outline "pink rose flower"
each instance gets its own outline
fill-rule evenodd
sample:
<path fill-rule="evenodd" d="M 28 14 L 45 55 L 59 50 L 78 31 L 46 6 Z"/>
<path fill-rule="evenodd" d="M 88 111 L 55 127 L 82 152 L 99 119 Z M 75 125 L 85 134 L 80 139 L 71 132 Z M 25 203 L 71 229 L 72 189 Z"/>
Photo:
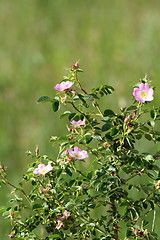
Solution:
<path fill-rule="evenodd" d="M 75 83 L 68 81 L 64 81 L 59 84 L 55 84 L 57 85 L 53 88 L 56 89 L 58 91 L 63 91 L 67 90 L 72 87 L 72 85 Z"/>
<path fill-rule="evenodd" d="M 56 230 L 57 229 L 61 229 L 59 228 L 64 227 L 64 222 L 63 224 L 62 220 L 58 219 L 57 222 Z"/>
<path fill-rule="evenodd" d="M 53 169 L 53 168 L 50 164 L 46 165 L 44 164 L 40 164 L 39 163 L 38 168 L 37 167 L 34 171 L 35 174 L 44 175 Z"/>
<path fill-rule="evenodd" d="M 84 120 L 74 121 L 75 120 L 71 121 L 71 124 L 75 127 L 77 127 L 85 125 L 85 118 Z"/>
<path fill-rule="evenodd" d="M 152 101 L 153 100 L 154 92 L 152 88 L 150 88 L 148 83 L 141 83 L 139 86 L 139 87 L 134 88 L 133 95 L 137 101 L 144 102 L 148 101 Z"/>
<path fill-rule="evenodd" d="M 67 154 L 68 152 L 70 156 L 75 159 L 80 160 L 84 159 L 89 157 L 87 151 L 79 149 L 78 147 L 74 147 L 74 150 L 70 149 L 67 150 Z"/>
<path fill-rule="evenodd" d="M 64 225 L 63 220 L 67 219 L 68 215 L 69 217 L 70 212 L 66 210 L 65 210 L 61 218 L 60 216 L 58 220 L 57 219 L 57 224 L 56 229 L 61 229 L 59 228 L 64 227 Z"/>
<path fill-rule="evenodd" d="M 70 212 L 66 210 L 65 210 L 62 217 L 60 218 L 67 218 Z"/>

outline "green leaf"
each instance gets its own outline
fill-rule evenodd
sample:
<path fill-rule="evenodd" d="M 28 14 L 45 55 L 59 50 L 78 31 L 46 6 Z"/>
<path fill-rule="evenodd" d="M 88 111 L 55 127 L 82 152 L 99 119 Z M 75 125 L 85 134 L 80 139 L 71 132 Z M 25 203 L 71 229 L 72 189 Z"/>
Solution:
<path fill-rule="evenodd" d="M 73 201 L 72 200 L 66 204 L 65 207 L 68 211 L 69 210 L 73 209 L 74 205 Z"/>
<path fill-rule="evenodd" d="M 114 88 L 110 86 L 106 85 L 102 85 L 102 86 L 92 89 L 92 93 L 95 94 L 100 94 L 102 97 L 105 93 L 105 95 L 111 94 L 114 90 Z"/>
<path fill-rule="evenodd" d="M 149 126 L 154 127 L 155 125 L 155 121 L 154 120 L 150 120 L 148 123 Z"/>
<path fill-rule="evenodd" d="M 82 94 L 78 94 L 79 99 L 82 101 L 83 107 L 84 105 L 87 109 L 89 106 L 84 99 L 84 96 Z"/>
<path fill-rule="evenodd" d="M 89 143 L 92 141 L 92 137 L 90 133 L 86 133 L 82 139 L 80 139 L 80 142 L 83 141 L 88 144 Z"/>
<path fill-rule="evenodd" d="M 136 134 L 135 136 L 137 140 L 140 140 L 142 138 L 142 134 Z"/>
<path fill-rule="evenodd" d="M 40 204 L 34 204 L 32 208 L 33 210 L 38 208 L 42 208 L 42 205 Z"/>
<path fill-rule="evenodd" d="M 146 202 L 142 202 L 142 204 L 145 210 L 146 208 L 147 210 L 148 204 Z"/>
<path fill-rule="evenodd" d="M 69 176 L 72 176 L 72 172 L 70 168 L 68 166 L 67 168 L 66 166 L 65 171 Z"/>
<path fill-rule="evenodd" d="M 55 112 L 59 110 L 60 108 L 60 104 L 58 100 L 55 100 L 52 104 L 52 110 Z"/>
<path fill-rule="evenodd" d="M 137 106 L 133 105 L 129 107 L 128 106 L 127 111 L 129 111 L 136 110 L 137 108 Z"/>
<path fill-rule="evenodd" d="M 149 132 L 149 128 L 148 128 L 145 126 L 141 126 L 140 129 L 145 132 Z"/>
<path fill-rule="evenodd" d="M 112 125 L 108 120 L 108 123 L 104 124 L 102 127 L 102 131 L 105 132 L 103 131 L 108 131 L 111 127 L 112 129 Z"/>
<path fill-rule="evenodd" d="M 70 111 L 66 111 L 60 116 L 60 120 L 61 119 L 69 115 L 70 114 L 72 113 Z"/>
<path fill-rule="evenodd" d="M 50 102 L 51 100 L 51 98 L 47 96 L 44 96 L 40 97 L 37 101 L 37 103 L 41 103 Z"/>
<path fill-rule="evenodd" d="M 155 119 L 157 114 L 156 113 L 156 112 L 153 108 L 150 112 L 150 115 L 152 119 Z"/>
<path fill-rule="evenodd" d="M 152 139 L 151 135 L 147 134 L 145 134 L 145 138 L 150 141 L 152 140 Z"/>
<path fill-rule="evenodd" d="M 115 116 L 115 113 L 110 109 L 106 109 L 104 112 L 104 117 L 108 116 L 111 117 Z"/>
<path fill-rule="evenodd" d="M 59 234 L 55 234 L 53 235 L 49 235 L 49 239 L 54 239 L 58 238 L 58 240 L 61 236 Z"/>
<path fill-rule="evenodd" d="M 64 169 L 59 168 L 57 171 L 57 177 L 59 177 L 63 170 Z"/>
<path fill-rule="evenodd" d="M 88 94 L 84 95 L 84 98 L 90 101 L 94 101 L 95 98 L 99 98 L 94 94 Z"/>
<path fill-rule="evenodd" d="M 74 119 L 77 114 L 76 113 L 73 113 L 69 114 L 68 118 L 69 120 L 70 121 Z"/>
<path fill-rule="evenodd" d="M 132 230 L 128 229 L 127 228 L 126 236 L 127 238 L 131 236 L 133 232 Z"/>
<path fill-rule="evenodd" d="M 0 206 L 0 212 L 2 212 L 6 210 L 6 207 L 2 206 L 1 208 Z"/>
<path fill-rule="evenodd" d="M 118 133 L 118 129 L 114 128 L 112 128 L 110 134 L 112 136 L 116 135 Z"/>
<path fill-rule="evenodd" d="M 155 209 L 154 202 L 150 200 L 148 200 L 149 203 L 153 211 Z"/>

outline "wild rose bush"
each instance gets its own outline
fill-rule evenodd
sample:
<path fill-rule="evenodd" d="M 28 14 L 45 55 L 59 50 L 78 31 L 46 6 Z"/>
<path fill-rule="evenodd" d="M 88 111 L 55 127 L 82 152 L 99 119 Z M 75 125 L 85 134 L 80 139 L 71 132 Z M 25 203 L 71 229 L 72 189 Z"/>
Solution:
<path fill-rule="evenodd" d="M 13 197 L 7 206 L 1 208 L 4 217 L 11 218 L 11 231 L 7 237 L 23 240 L 36 239 L 55 239 L 59 240 L 66 239 L 87 239 L 100 240 L 123 239 L 158 239 L 156 232 L 156 213 L 160 204 L 160 171 L 158 164 L 160 153 L 156 152 L 152 155 L 146 152 L 141 153 L 137 148 L 140 141 L 143 145 L 144 138 L 155 144 L 160 141 L 160 132 L 156 130 L 157 123 L 160 119 L 160 108 L 149 107 L 149 103 L 154 99 L 154 89 L 147 77 L 139 81 L 133 88 L 133 105 L 123 108 L 117 113 L 108 108 L 103 111 L 99 105 L 99 99 L 113 92 L 113 87 L 105 85 L 95 88 L 89 93 L 83 88 L 77 74 L 81 71 L 78 62 L 69 69 L 69 74 L 63 80 L 54 87 L 55 97 L 44 96 L 39 98 L 37 102 L 42 103 L 46 102 L 51 103 L 54 112 L 61 110 L 60 118 L 66 118 L 67 128 L 63 136 L 51 136 L 50 141 L 58 150 L 58 154 L 52 158 L 47 155 L 41 155 L 37 145 L 35 154 L 28 152 L 32 159 L 27 172 L 18 186 L 14 186 L 8 179 L 5 165 L 1 165 L 1 183 L 8 185 L 13 188 Z"/>

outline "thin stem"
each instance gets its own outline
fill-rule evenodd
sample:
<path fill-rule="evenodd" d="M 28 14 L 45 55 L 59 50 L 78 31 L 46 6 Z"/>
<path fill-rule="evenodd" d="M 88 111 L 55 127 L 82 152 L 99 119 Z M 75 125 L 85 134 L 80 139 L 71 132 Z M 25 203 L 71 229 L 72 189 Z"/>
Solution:
<path fill-rule="evenodd" d="M 27 195 L 24 190 L 17 187 L 11 183 L 7 180 L 6 183 L 7 184 L 17 190 L 21 191 L 24 195 L 26 199 L 29 203 L 30 205 L 31 203 L 29 199 L 28 199 Z"/>
<path fill-rule="evenodd" d="M 81 112 L 75 105 L 72 101 L 70 102 L 74 109 L 78 112 L 83 115 L 85 115 L 85 113 Z"/>
<path fill-rule="evenodd" d="M 119 239 L 118 235 L 119 229 L 118 225 L 115 223 L 113 225 L 114 230 L 113 228 L 114 232 L 114 239 L 117 240 Z M 115 202 L 113 199 L 113 202 L 111 204 L 111 208 L 113 212 L 112 215 L 113 213 L 113 217 L 116 215 L 117 211 L 116 204 L 115 206 Z"/>
<path fill-rule="evenodd" d="M 84 93 L 85 94 L 87 94 L 87 92 L 83 89 L 81 84 L 78 78 L 77 73 L 76 71 L 75 74 L 75 78 L 78 83 L 80 88 Z"/>
<path fill-rule="evenodd" d="M 80 88 L 83 93 L 84 91 L 84 94 L 88 94 L 82 87 L 82 86 L 78 78 L 77 73 L 76 71 L 75 76 L 75 78 L 78 83 Z M 97 102 L 95 98 L 94 100 L 94 104 L 100 114 L 101 117 L 103 117 L 103 114 L 100 108 L 98 103 Z"/>
<path fill-rule="evenodd" d="M 152 229 L 152 233 L 154 230 L 155 224 L 156 214 L 156 210 L 154 208 L 153 216 Z"/>

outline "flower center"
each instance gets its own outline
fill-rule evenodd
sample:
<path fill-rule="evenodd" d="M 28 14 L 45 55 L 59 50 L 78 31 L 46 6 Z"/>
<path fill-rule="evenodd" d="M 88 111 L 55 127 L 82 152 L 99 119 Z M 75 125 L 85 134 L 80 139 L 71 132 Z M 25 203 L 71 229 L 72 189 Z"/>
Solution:
<path fill-rule="evenodd" d="M 75 153 L 74 156 L 78 158 L 82 156 L 81 155 L 77 153 Z"/>
<path fill-rule="evenodd" d="M 148 96 L 148 92 L 144 91 L 143 90 L 140 94 L 142 98 L 146 98 Z"/>
<path fill-rule="evenodd" d="M 42 173 L 46 173 L 46 169 L 44 168 L 45 169 L 41 169 L 40 172 Z"/>

